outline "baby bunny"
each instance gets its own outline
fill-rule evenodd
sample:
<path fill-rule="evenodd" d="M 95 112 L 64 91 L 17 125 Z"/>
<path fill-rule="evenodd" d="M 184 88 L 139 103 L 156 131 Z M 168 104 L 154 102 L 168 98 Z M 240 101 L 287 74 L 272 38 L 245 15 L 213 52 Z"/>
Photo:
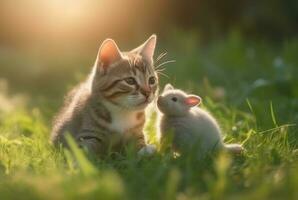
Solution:
<path fill-rule="evenodd" d="M 161 112 L 159 124 L 159 138 L 162 142 L 167 134 L 172 133 L 173 138 L 172 145 L 175 151 L 180 152 L 197 144 L 199 149 L 198 155 L 203 156 L 213 150 L 224 149 L 235 154 L 239 154 L 244 150 L 240 144 L 224 144 L 222 138 L 221 131 L 217 122 L 209 113 L 196 106 L 201 103 L 201 98 L 195 95 L 188 95 L 183 91 L 178 89 L 174 89 L 172 85 L 167 84 L 164 89 L 163 93 L 158 97 L 157 106 Z"/>

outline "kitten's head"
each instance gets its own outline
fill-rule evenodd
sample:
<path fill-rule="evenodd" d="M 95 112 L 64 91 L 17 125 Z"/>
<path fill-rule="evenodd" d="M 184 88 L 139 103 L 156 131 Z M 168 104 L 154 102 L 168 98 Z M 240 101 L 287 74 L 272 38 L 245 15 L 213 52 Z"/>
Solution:
<path fill-rule="evenodd" d="M 181 90 L 177 89 L 174 89 L 173 85 L 167 84 L 164 89 L 162 93 L 158 98 L 157 105 L 160 111 L 164 114 L 168 116 L 175 116 L 175 117 L 179 116 L 183 116 L 187 114 L 189 112 L 190 108 L 198 105 L 201 103 L 201 99 L 199 96 L 186 94 L 186 93 Z"/>
<path fill-rule="evenodd" d="M 152 102 L 158 87 L 158 78 L 153 65 L 153 58 L 156 42 L 156 36 L 152 35 L 147 41 L 140 46 L 128 52 L 121 52 L 117 46 L 114 40 L 110 39 L 105 40 L 100 47 L 93 71 L 92 76 L 92 94 L 99 94 L 107 101 L 117 106 L 127 109 L 132 109 L 136 110 L 145 108 L 148 104 Z"/>

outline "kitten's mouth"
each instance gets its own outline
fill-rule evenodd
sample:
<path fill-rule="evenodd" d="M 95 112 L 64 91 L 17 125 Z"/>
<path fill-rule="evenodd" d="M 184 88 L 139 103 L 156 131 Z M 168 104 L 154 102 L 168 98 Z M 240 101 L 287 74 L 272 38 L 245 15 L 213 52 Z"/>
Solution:
<path fill-rule="evenodd" d="M 146 105 L 150 103 L 148 99 L 145 100 L 140 103 L 136 105 L 138 106 L 142 106 Z"/>
<path fill-rule="evenodd" d="M 144 107 L 151 103 L 152 101 L 152 99 L 148 98 L 146 98 L 146 99 L 136 105 L 136 107 Z"/>

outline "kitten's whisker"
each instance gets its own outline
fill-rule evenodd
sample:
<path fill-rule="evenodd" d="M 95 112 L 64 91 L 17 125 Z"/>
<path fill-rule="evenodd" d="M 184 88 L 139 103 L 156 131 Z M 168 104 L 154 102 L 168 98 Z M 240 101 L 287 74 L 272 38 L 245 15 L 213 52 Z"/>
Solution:
<path fill-rule="evenodd" d="M 160 68 L 154 71 L 158 72 L 162 72 L 166 70 L 166 68 Z"/>
<path fill-rule="evenodd" d="M 160 72 L 156 72 L 159 74 L 169 79 L 169 76 L 164 73 L 159 71 Z"/>
<path fill-rule="evenodd" d="M 155 67 L 155 69 L 158 69 L 163 66 L 169 63 L 173 63 L 177 61 L 175 60 L 169 60 L 167 61 L 166 61 L 162 63 Z"/>
<path fill-rule="evenodd" d="M 164 52 L 162 53 L 157 57 L 156 62 L 157 62 L 163 58 L 163 57 L 167 55 L 167 52 Z"/>
<path fill-rule="evenodd" d="M 157 62 L 159 60 L 167 53 L 163 52 L 161 53 L 160 53 L 158 57 L 156 59 Z"/>

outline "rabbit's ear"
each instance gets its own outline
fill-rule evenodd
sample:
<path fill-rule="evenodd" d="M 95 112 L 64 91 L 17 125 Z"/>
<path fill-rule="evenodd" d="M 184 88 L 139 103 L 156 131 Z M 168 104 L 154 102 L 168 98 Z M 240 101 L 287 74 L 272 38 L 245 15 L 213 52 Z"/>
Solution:
<path fill-rule="evenodd" d="M 190 106 L 188 107 L 193 107 L 199 105 L 201 102 L 201 98 L 199 96 L 193 95 L 188 95 L 185 99 L 184 101 L 186 105 Z"/>
<path fill-rule="evenodd" d="M 169 84 L 166 84 L 163 91 L 173 90 L 174 88 L 171 84 L 167 83 Z"/>

